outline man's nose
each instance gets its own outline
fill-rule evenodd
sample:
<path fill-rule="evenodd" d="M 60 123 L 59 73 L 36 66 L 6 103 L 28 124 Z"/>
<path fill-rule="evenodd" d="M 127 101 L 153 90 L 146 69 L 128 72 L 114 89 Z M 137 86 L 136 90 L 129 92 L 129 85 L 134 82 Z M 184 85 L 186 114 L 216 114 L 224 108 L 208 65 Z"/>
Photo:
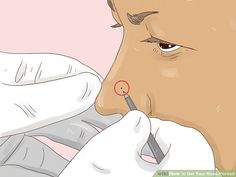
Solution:
<path fill-rule="evenodd" d="M 114 88 L 112 84 L 114 82 L 112 81 L 106 81 L 106 80 L 102 83 L 102 87 L 96 99 L 96 109 L 100 114 L 104 115 L 108 115 L 116 113 L 120 113 L 122 114 L 128 111 L 128 110 L 123 99 L 123 97 L 116 95 L 113 88 Z"/>
<path fill-rule="evenodd" d="M 113 79 L 115 80 L 106 80 L 103 82 L 101 90 L 96 99 L 96 109 L 100 114 L 105 115 L 109 115 L 118 113 L 124 115 L 129 111 L 130 111 L 128 106 L 125 100 L 124 96 L 120 95 L 117 94 L 114 89 L 114 84 L 119 80 Z M 143 112 L 147 115 L 151 115 L 152 110 L 151 109 L 151 102 L 150 98 L 147 93 L 141 92 L 143 93 L 141 93 L 134 89 L 132 91 L 132 88 L 128 94 L 132 99 L 138 110 L 139 110 Z"/>

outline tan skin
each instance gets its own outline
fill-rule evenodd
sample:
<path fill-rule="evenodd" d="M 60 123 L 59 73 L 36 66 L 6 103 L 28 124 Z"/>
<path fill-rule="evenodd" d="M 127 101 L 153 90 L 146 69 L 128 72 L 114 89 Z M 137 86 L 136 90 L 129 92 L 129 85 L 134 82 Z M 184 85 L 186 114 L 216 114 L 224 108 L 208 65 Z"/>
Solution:
<path fill-rule="evenodd" d="M 112 0 L 115 11 L 112 11 L 114 19 L 123 26 L 124 30 L 123 40 L 115 61 L 109 73 L 103 83 L 102 88 L 96 100 L 96 109 L 102 114 L 107 115 L 117 113 L 126 114 L 129 110 L 123 98 L 116 95 L 113 90 L 114 83 L 119 80 L 123 79 L 128 81 L 131 86 L 131 90 L 130 95 L 139 109 L 151 117 L 157 117 L 163 120 L 170 120 L 182 125 L 195 128 L 201 132 L 211 146 L 214 153 L 217 168 L 222 169 L 236 169 L 236 145 L 235 141 L 236 129 L 236 92 L 236 53 L 235 49 L 236 43 L 236 0 L 223 1 L 209 0 L 180 0 L 176 1 L 168 0 L 128 0 Z M 134 25 L 127 19 L 127 13 L 134 14 L 148 11 L 158 11 L 159 13 L 148 16 L 140 25 Z M 164 41 L 181 47 L 171 51 L 163 51 L 159 44 Z M 152 36 L 161 40 L 151 43 L 142 41 Z M 170 45 L 170 49 L 175 48 Z"/>

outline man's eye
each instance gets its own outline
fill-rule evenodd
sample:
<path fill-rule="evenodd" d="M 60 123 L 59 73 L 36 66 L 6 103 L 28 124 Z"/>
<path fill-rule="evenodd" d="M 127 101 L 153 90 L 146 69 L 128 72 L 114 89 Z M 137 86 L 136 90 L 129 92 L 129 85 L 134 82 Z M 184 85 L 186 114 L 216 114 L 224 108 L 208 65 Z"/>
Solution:
<path fill-rule="evenodd" d="M 160 42 L 157 44 L 160 50 L 164 52 L 169 52 L 174 51 L 180 48 L 182 46 L 180 46 L 173 44 Z"/>

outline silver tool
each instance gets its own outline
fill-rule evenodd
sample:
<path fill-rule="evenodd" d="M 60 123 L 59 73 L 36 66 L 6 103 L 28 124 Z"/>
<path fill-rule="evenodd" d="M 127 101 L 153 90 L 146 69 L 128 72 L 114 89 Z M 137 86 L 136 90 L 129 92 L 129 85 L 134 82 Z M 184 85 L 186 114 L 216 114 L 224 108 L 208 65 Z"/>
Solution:
<path fill-rule="evenodd" d="M 160 164 L 160 163 L 163 159 L 165 156 L 160 147 L 156 141 L 153 135 L 151 134 L 153 133 L 150 133 L 147 143 L 157 163 Z M 137 108 L 131 98 L 128 94 L 125 94 L 124 97 L 127 104 L 131 111 L 132 110 L 137 110 Z"/>

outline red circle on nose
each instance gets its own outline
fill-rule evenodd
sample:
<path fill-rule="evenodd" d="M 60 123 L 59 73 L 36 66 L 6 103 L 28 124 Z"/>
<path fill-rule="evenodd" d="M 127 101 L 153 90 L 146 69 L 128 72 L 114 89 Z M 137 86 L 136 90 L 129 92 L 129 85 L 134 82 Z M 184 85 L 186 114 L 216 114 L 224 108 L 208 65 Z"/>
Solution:
<path fill-rule="evenodd" d="M 124 96 L 129 93 L 130 89 L 130 85 L 127 81 L 123 80 L 121 80 L 117 81 L 114 85 L 114 90 L 116 94 L 120 96 Z M 124 90 L 123 88 L 124 86 Z"/>

